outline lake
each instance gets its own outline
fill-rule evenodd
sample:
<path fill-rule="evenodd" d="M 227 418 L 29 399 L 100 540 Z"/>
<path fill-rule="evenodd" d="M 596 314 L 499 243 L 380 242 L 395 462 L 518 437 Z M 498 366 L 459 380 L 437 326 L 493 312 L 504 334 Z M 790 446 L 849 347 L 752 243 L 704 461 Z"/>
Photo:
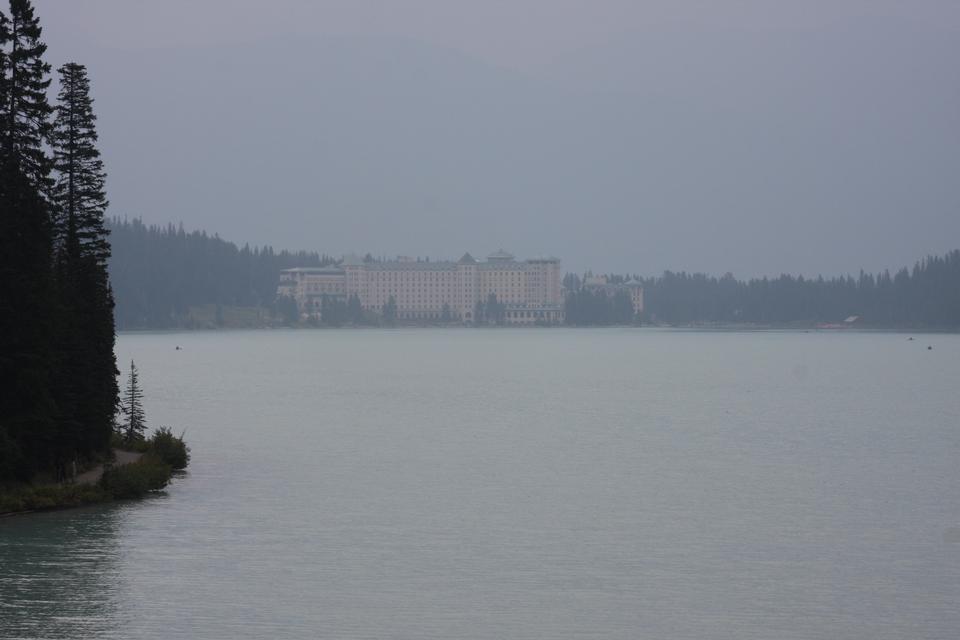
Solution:
<path fill-rule="evenodd" d="M 123 334 L 118 339 L 118 360 L 125 375 L 133 357 L 141 373 L 148 423 L 184 431 L 192 450 L 192 466 L 161 495 L 142 501 L 0 519 L 0 638 L 576 638 L 883 639 L 956 638 L 960 626 L 960 335 L 835 332 L 706 332 L 644 329 L 395 329 Z"/>

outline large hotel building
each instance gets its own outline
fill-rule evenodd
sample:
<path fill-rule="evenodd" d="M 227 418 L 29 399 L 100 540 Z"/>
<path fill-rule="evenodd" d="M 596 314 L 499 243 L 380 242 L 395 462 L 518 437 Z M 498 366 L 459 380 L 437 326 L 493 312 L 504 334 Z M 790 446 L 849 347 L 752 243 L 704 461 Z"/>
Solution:
<path fill-rule="evenodd" d="M 324 297 L 358 298 L 364 310 L 380 313 L 391 297 L 396 302 L 397 319 L 411 321 L 447 320 L 472 323 L 479 303 L 486 302 L 492 293 L 502 306 L 502 320 L 509 324 L 560 324 L 563 320 L 560 263 L 557 258 L 540 258 L 517 261 L 512 255 L 501 250 L 488 256 L 486 261 L 477 261 L 468 252 L 458 261 L 424 261 L 402 258 L 392 261 L 366 261 L 349 257 L 338 264 L 325 267 L 287 269 L 282 272 L 277 294 L 295 298 L 302 313 L 311 315 L 320 313 Z"/>

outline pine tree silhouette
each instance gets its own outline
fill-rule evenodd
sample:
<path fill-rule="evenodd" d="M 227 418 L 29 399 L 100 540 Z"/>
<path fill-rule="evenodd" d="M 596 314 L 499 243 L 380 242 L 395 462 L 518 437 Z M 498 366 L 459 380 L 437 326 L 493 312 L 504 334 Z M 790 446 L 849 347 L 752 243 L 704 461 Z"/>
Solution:
<path fill-rule="evenodd" d="M 135 363 L 131 360 L 130 372 L 124 395 L 122 407 L 126 418 L 126 423 L 123 428 L 123 436 L 126 443 L 130 444 L 143 439 L 146 429 L 146 423 L 145 414 L 142 403 L 143 399 L 143 394 L 139 384 L 139 375 Z"/>

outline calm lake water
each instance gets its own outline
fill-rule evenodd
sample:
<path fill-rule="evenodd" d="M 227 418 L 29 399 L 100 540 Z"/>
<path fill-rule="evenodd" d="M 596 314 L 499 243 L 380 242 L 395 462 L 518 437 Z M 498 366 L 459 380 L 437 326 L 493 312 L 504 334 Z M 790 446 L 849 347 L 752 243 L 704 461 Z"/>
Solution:
<path fill-rule="evenodd" d="M 163 494 L 145 501 L 0 519 L 0 637 L 5 638 L 760 638 L 957 638 L 960 633 L 960 336 L 901 334 L 628 330 L 419 330 L 122 334 L 117 348 L 123 370 L 134 357 L 142 373 L 149 422 L 185 430 L 194 455 L 190 470 Z"/>

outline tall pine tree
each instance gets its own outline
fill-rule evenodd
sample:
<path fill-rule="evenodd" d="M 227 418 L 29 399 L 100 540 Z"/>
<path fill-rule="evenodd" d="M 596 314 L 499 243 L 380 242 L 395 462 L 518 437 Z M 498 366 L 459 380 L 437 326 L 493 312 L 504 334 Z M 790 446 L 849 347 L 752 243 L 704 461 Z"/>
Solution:
<path fill-rule="evenodd" d="M 33 185 L 14 163 L 5 158 L 0 164 L 0 310 L 0 411 L 0 477 L 27 479 L 40 468 L 54 466 L 53 452 L 56 441 L 56 408 L 51 390 L 53 382 L 51 375 L 55 364 L 53 349 L 53 297 L 50 267 L 51 244 L 45 204 Z"/>
<path fill-rule="evenodd" d="M 56 466 L 56 408 L 52 392 L 54 299 L 51 274 L 52 234 L 49 211 L 44 194 L 49 185 L 48 178 L 50 162 L 42 146 L 49 129 L 50 108 L 45 92 L 49 82 L 49 65 L 42 60 L 46 47 L 40 40 L 41 29 L 28 0 L 10 0 L 10 16 L 0 15 L 0 310 L 0 403 L 0 477 L 27 479 L 40 468 Z"/>
<path fill-rule="evenodd" d="M 61 87 L 51 141 L 57 178 L 52 191 L 52 204 L 55 212 L 58 248 L 57 275 L 62 320 L 59 330 L 61 378 L 58 388 L 63 397 L 61 411 L 64 421 L 61 427 L 65 441 L 73 441 L 74 455 L 89 456 L 107 448 L 117 401 L 117 372 L 114 351 L 113 299 L 106 268 L 110 250 L 103 218 L 107 203 L 104 190 L 105 174 L 96 144 L 97 136 L 86 68 L 75 62 L 60 67 Z"/>
<path fill-rule="evenodd" d="M 96 146 L 97 138 L 86 70 L 73 62 L 60 69 L 63 81 L 55 129 L 50 122 L 51 108 L 46 98 L 50 67 L 43 59 L 46 48 L 32 3 L 28 0 L 10 0 L 9 14 L 0 13 L 0 310 L 0 474 L 0 479 L 28 479 L 40 470 L 53 470 L 61 478 L 69 460 L 96 455 L 108 447 L 117 401 L 116 363 L 114 357 L 113 301 L 106 268 L 110 252 L 103 217 L 107 203 L 104 192 L 105 176 Z M 50 143 L 55 157 L 49 157 L 43 144 Z M 55 164 L 58 180 L 49 178 Z"/>
<path fill-rule="evenodd" d="M 54 166 L 58 176 L 52 192 L 58 218 L 58 231 L 63 239 L 69 217 L 73 219 L 83 254 L 105 267 L 110 251 L 104 220 L 104 215 L 108 204 L 104 189 L 106 175 L 97 145 L 96 117 L 93 111 L 89 80 L 85 66 L 72 62 L 59 67 L 61 85 L 51 138 Z"/>
<path fill-rule="evenodd" d="M 126 424 L 122 428 L 122 435 L 128 445 L 143 439 L 146 428 L 145 414 L 142 403 L 143 395 L 139 385 L 139 376 L 135 363 L 131 360 L 130 372 L 125 392 L 122 406 L 126 419 Z"/>
<path fill-rule="evenodd" d="M 50 116 L 52 112 L 46 93 L 50 83 L 50 65 L 42 59 L 47 47 L 40 39 L 42 30 L 30 0 L 10 0 L 10 15 L 4 30 L 2 46 L 5 50 L 3 74 L 4 78 L 4 152 L 35 185 L 44 195 L 49 185 L 50 159 L 43 147 L 50 131 Z"/>

